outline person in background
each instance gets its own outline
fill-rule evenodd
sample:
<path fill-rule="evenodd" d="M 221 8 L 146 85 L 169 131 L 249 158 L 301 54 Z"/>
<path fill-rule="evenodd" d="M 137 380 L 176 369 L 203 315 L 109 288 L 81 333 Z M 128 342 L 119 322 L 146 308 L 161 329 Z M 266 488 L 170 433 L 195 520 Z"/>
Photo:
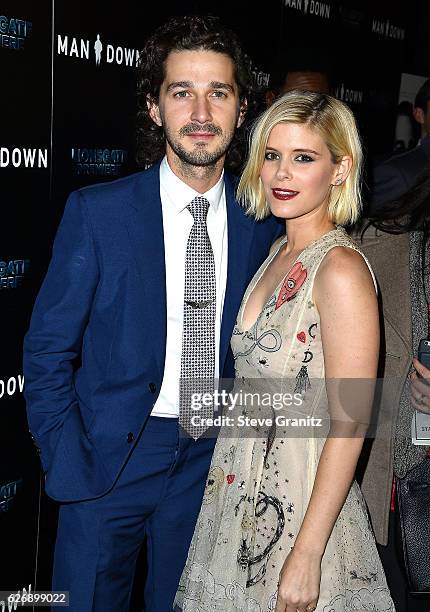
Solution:
<path fill-rule="evenodd" d="M 345 104 L 326 94 L 294 90 L 277 99 L 253 126 L 249 156 L 237 192 L 249 214 L 259 219 L 272 215 L 285 221 L 286 233 L 274 247 L 248 287 L 239 310 L 231 342 L 235 358 L 237 405 L 231 406 L 228 415 L 234 420 L 221 428 L 211 465 L 204 499 L 175 602 L 177 610 L 309 612 L 363 610 L 394 611 L 364 503 L 354 475 L 371 411 L 379 351 L 379 328 L 376 290 L 371 270 L 361 252 L 342 226 L 356 220 L 360 211 L 361 144 L 353 114 Z M 315 425 L 306 427 L 306 415 L 312 415 Z M 268 394 L 271 406 L 262 403 Z M 297 401 L 288 401 L 297 392 Z M 278 394 L 286 403 L 279 405 Z"/>
<path fill-rule="evenodd" d="M 420 127 L 420 139 L 418 144 L 430 134 L 430 77 L 423 84 L 420 88 L 415 98 L 413 114 L 416 121 Z"/>
<path fill-rule="evenodd" d="M 368 442 L 360 470 L 362 490 L 368 506 L 372 524 L 397 612 L 423 612 L 429 610 L 430 596 L 414 597 L 408 594 L 403 559 L 399 556 L 398 527 L 399 520 L 393 475 L 402 478 L 425 458 L 430 447 L 413 445 L 411 438 L 411 423 L 415 409 L 430 412 L 430 387 L 417 380 L 417 373 L 430 380 L 430 371 L 416 359 L 419 341 L 428 336 L 428 306 L 423 283 L 430 285 L 429 267 L 430 255 L 430 164 L 426 165 L 424 172 L 414 186 L 396 200 L 381 207 L 379 213 L 356 228 L 353 235 L 371 264 L 378 282 L 382 321 L 381 355 L 378 376 L 382 385 L 378 399 L 379 422 L 374 440 Z M 429 563 L 428 559 L 423 558 L 423 563 Z"/>
<path fill-rule="evenodd" d="M 153 32 L 142 50 L 138 75 L 138 160 L 148 169 L 120 180 L 82 188 L 70 195 L 55 239 L 52 260 L 37 299 L 24 344 L 25 394 L 30 431 L 40 451 L 48 495 L 61 502 L 54 563 L 53 590 L 70 591 L 70 612 L 117 612 L 128 611 L 137 557 L 146 538 L 145 610 L 165 612 L 171 608 L 201 502 L 215 440 L 186 434 L 191 408 L 181 381 L 232 376 L 229 342 L 242 294 L 279 230 L 271 219 L 258 223 L 247 217 L 235 198 L 235 178 L 223 169 L 226 161 L 237 163 L 240 156 L 237 137 L 246 115 L 250 75 L 236 34 L 224 28 L 216 18 L 192 16 L 173 19 Z"/>
<path fill-rule="evenodd" d="M 271 70 L 270 87 L 266 93 L 266 101 L 267 107 L 271 106 L 275 99 L 285 93 L 294 89 L 304 90 L 329 94 L 331 93 L 331 69 L 330 58 L 322 49 L 302 48 L 296 49 L 289 49 L 285 51 L 285 62 L 281 66 L 277 65 Z"/>
<path fill-rule="evenodd" d="M 413 112 L 413 116 L 420 126 L 420 138 L 416 147 L 400 155 L 394 156 L 375 167 L 373 171 L 373 179 L 370 194 L 370 201 L 367 216 L 384 215 L 383 207 L 403 194 L 410 189 L 420 174 L 430 161 L 430 79 L 427 79 L 416 94 Z"/>
<path fill-rule="evenodd" d="M 398 106 L 397 110 L 395 130 L 394 141 L 394 146 L 392 154 L 396 155 L 403 153 L 411 148 L 416 143 L 416 139 L 414 139 L 414 128 L 416 124 L 413 115 L 413 106 L 411 102 L 407 101 L 402 101 Z"/>

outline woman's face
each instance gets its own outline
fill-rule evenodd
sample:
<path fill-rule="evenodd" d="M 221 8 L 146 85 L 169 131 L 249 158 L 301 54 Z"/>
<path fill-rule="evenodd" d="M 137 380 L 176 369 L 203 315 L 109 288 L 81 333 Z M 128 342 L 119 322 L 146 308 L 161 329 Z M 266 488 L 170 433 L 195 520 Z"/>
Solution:
<path fill-rule="evenodd" d="M 290 123 L 279 123 L 270 132 L 266 148 L 265 159 L 260 174 L 264 188 L 267 201 L 273 215 L 280 218 L 291 219 L 306 216 L 318 209 L 327 208 L 331 187 L 339 177 L 340 167 L 332 161 L 330 152 L 318 131 L 304 124 Z"/>

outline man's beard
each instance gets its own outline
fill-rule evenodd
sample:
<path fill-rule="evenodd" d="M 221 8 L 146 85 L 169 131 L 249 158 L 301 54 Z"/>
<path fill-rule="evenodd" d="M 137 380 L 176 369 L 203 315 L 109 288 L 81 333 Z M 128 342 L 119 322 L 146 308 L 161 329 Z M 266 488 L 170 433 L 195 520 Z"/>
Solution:
<path fill-rule="evenodd" d="M 229 134 L 225 134 L 220 128 L 212 124 L 208 124 L 203 126 L 194 124 L 190 124 L 179 129 L 179 137 L 183 137 L 189 134 L 202 131 L 202 129 L 206 132 L 214 134 L 221 137 L 220 145 L 213 151 L 207 151 L 205 144 L 201 145 L 196 144 L 194 149 L 190 151 L 185 149 L 177 136 L 175 139 L 165 125 L 165 133 L 166 139 L 173 151 L 182 162 L 188 165 L 202 167 L 207 167 L 215 165 L 217 161 L 225 155 L 230 145 L 234 135 L 234 128 Z"/>

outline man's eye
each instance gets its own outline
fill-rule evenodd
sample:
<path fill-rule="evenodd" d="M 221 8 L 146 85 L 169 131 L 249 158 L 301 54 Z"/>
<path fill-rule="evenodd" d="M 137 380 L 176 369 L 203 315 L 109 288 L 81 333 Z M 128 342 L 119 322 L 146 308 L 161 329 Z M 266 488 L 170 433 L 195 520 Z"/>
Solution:
<path fill-rule="evenodd" d="M 275 153 L 270 151 L 266 151 L 265 156 L 265 160 L 271 161 L 276 160 L 278 159 L 278 155 Z"/>
<path fill-rule="evenodd" d="M 174 97 L 183 98 L 188 96 L 188 92 L 186 91 L 179 91 L 174 94 Z"/>
<path fill-rule="evenodd" d="M 226 93 L 222 91 L 214 91 L 212 94 L 213 97 L 222 98 L 223 98 L 227 97 Z"/>
<path fill-rule="evenodd" d="M 315 160 L 310 156 L 306 154 L 298 154 L 295 159 L 300 162 L 306 162 L 304 163 L 312 162 Z"/>

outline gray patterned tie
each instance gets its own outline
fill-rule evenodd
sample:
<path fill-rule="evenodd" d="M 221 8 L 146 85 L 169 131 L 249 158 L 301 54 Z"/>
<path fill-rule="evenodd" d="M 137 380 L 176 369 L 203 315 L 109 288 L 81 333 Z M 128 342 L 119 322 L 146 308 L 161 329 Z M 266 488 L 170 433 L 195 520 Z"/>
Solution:
<path fill-rule="evenodd" d="M 213 252 L 207 229 L 206 220 L 210 201 L 203 197 L 196 197 L 187 207 L 193 217 L 194 221 L 187 243 L 185 265 L 184 312 L 181 364 L 179 422 L 184 430 L 196 440 L 208 427 L 192 425 L 192 416 L 205 418 L 213 416 L 213 406 L 204 406 L 198 410 L 192 408 L 192 395 L 198 394 L 212 393 L 214 389 L 215 343 L 216 287 L 215 265 Z"/>

